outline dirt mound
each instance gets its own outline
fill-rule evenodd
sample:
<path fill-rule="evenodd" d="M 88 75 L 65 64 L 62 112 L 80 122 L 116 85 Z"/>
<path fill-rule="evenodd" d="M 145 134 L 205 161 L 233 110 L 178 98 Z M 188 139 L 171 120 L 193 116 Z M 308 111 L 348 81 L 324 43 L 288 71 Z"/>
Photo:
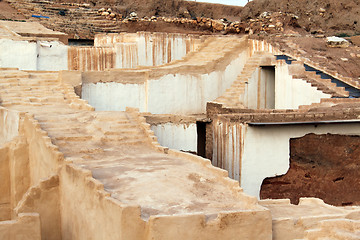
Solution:
<path fill-rule="evenodd" d="M 303 0 L 299 1 L 291 0 L 254 0 L 246 5 L 241 13 L 241 19 L 244 21 L 258 17 L 264 12 L 283 12 L 292 13 L 298 16 L 298 22 L 306 31 L 317 31 L 319 28 L 329 34 L 338 33 L 338 34 L 343 33 L 351 35 L 360 33 L 360 18 L 359 14 L 360 10 L 360 0 L 345 0 L 341 1 L 335 0 Z"/>
<path fill-rule="evenodd" d="M 223 18 L 228 18 L 232 20 L 239 20 L 243 7 L 207 3 L 191 2 L 179 0 L 124 0 L 120 1 L 104 0 L 97 1 L 87 0 L 77 1 L 79 3 L 87 3 L 91 5 L 91 7 L 109 7 L 126 17 L 132 12 L 136 12 L 139 17 L 163 16 L 168 17 L 186 17 L 188 18 L 205 17 L 216 19 Z M 70 0 L 62 1 L 56 0 L 54 2 L 67 2 L 71 3 L 76 1 Z"/>
<path fill-rule="evenodd" d="M 0 0 L 0 20 L 10 20 L 8 19 L 15 20 L 25 20 L 25 17 L 19 12 L 15 9 L 10 6 L 7 2 Z"/>

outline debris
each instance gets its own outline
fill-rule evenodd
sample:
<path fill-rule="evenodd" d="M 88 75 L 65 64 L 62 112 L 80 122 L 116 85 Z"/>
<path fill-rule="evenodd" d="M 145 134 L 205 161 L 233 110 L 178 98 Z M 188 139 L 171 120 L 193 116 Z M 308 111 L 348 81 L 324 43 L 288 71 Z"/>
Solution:
<path fill-rule="evenodd" d="M 259 18 L 265 18 L 270 16 L 271 14 L 268 12 L 262 12 L 264 13 L 260 14 Z"/>
<path fill-rule="evenodd" d="M 335 36 L 330 36 L 332 37 L 327 37 L 327 42 L 326 42 L 328 47 L 332 47 L 345 48 L 350 46 L 350 44 L 346 39 L 337 37 Z"/>
<path fill-rule="evenodd" d="M 138 17 L 137 13 L 135 12 L 131 12 L 130 15 L 131 18 L 135 18 Z"/>
<path fill-rule="evenodd" d="M 32 17 L 39 18 L 49 19 L 51 17 L 39 15 L 32 15 Z"/>
<path fill-rule="evenodd" d="M 224 25 L 222 21 L 218 21 L 214 20 L 213 22 L 212 20 L 212 24 L 213 30 L 219 31 L 223 31 L 224 29 Z"/>

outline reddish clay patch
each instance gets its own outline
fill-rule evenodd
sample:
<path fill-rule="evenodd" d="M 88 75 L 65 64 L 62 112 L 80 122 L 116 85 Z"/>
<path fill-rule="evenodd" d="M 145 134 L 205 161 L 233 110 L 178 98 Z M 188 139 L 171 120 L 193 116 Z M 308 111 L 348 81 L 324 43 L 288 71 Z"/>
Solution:
<path fill-rule="evenodd" d="M 290 169 L 285 175 L 277 177 L 265 179 L 261 189 L 261 199 L 271 198 L 275 199 L 284 198 L 289 198 L 293 204 L 297 204 L 300 197 L 315 197 L 323 199 L 327 203 L 338 206 L 351 205 L 360 205 L 360 179 L 360 136 L 354 136 L 334 135 L 330 134 L 322 135 L 309 134 L 303 137 L 290 140 Z"/>

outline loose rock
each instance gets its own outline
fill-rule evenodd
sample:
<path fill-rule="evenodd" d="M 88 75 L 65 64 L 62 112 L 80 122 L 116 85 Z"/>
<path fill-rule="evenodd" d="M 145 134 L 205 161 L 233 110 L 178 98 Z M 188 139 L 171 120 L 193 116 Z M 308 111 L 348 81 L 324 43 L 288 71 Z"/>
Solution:
<path fill-rule="evenodd" d="M 345 48 L 350 46 L 350 44 L 346 39 L 333 36 L 331 37 L 327 37 L 327 42 L 326 42 L 328 47 L 332 47 Z"/>

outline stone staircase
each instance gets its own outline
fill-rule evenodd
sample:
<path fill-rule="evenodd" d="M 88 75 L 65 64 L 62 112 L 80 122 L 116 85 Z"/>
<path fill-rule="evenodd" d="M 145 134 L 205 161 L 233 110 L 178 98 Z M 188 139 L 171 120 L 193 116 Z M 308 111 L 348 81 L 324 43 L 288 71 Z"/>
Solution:
<path fill-rule="evenodd" d="M 323 70 L 318 70 L 321 68 L 314 67 L 309 63 L 300 62 L 293 58 L 287 55 L 276 55 L 276 59 L 284 61 L 289 65 L 289 68 L 295 68 L 300 69 L 300 74 L 294 74 L 294 77 L 298 75 L 305 78 L 308 82 L 317 87 L 325 93 L 329 93 L 335 97 L 349 97 L 356 98 L 360 97 L 360 91 L 358 83 L 352 81 L 352 79 L 341 77 L 336 78 Z"/>
<path fill-rule="evenodd" d="M 7 0 L 13 7 L 17 9 L 25 16 L 33 20 L 37 20 L 46 27 L 51 29 L 69 34 L 69 38 L 80 38 L 84 39 L 93 38 L 95 34 L 107 32 L 119 32 L 120 29 L 117 21 L 110 20 L 98 15 L 97 9 L 91 8 L 89 4 L 67 3 L 61 3 L 53 1 L 37 0 L 22 0 L 18 1 L 12 0 Z M 43 19 L 31 18 L 32 15 L 40 15 L 48 17 L 48 19 Z M 61 11 L 66 14 L 62 17 L 59 13 Z"/>
<path fill-rule="evenodd" d="M 210 69 L 223 60 L 229 59 L 231 55 L 236 54 L 237 56 L 238 52 L 239 46 L 244 43 L 243 39 L 239 38 L 225 37 L 220 37 L 207 37 L 204 41 L 196 51 L 190 52 L 182 59 L 177 61 L 174 61 L 161 68 L 165 69 L 173 67 L 177 67 L 177 66 L 185 68 L 195 66 L 195 67 L 200 66 L 205 66 L 211 64 L 208 68 Z"/>
<path fill-rule="evenodd" d="M 49 72 L 38 73 L 32 72 L 25 72 L 14 70 L 0 72 L 0 99 L 1 106 L 11 109 L 33 113 L 43 129 L 47 132 L 53 143 L 59 147 L 65 155 L 78 156 L 78 152 L 70 151 L 75 143 L 83 149 L 90 149 L 92 145 L 113 144 L 121 145 L 132 144 L 147 144 L 147 138 L 133 115 L 123 112 L 101 112 L 85 111 L 70 107 L 74 100 L 69 97 L 65 89 L 58 80 L 58 74 Z"/>
<path fill-rule="evenodd" d="M 227 107 L 244 108 L 243 102 L 241 98 L 244 93 L 246 89 L 246 85 L 254 72 L 260 66 L 263 59 L 266 58 L 271 57 L 271 54 L 266 52 L 255 52 L 252 57 L 248 60 L 243 68 L 243 71 L 239 74 L 237 78 L 233 83 L 230 88 L 228 88 L 222 96 L 213 101 L 216 102 L 221 103 Z"/>
<path fill-rule="evenodd" d="M 244 102 L 242 98 L 246 91 L 246 86 L 253 74 L 255 70 L 261 66 L 263 60 L 273 57 L 270 53 L 260 51 L 253 54 L 246 63 L 241 73 L 234 82 L 231 87 L 226 90 L 225 94 L 213 101 L 225 105 L 223 106 L 234 108 L 244 108 Z M 330 94 L 334 98 L 345 98 L 349 97 L 349 93 L 344 87 L 340 87 L 330 79 L 324 79 L 319 75 L 315 72 L 311 71 L 307 71 L 303 64 L 293 59 L 283 59 L 277 57 L 277 63 L 286 62 L 289 66 L 289 72 L 292 76 L 293 79 L 301 79 L 305 81 L 310 84 L 318 90 L 326 94 Z"/>
<path fill-rule="evenodd" d="M 227 178 L 227 174 L 222 170 L 214 168 L 209 161 L 192 155 L 178 152 L 161 147 L 146 121 L 135 109 L 129 109 L 125 112 L 95 112 L 91 107 L 74 95 L 73 89 L 57 80 L 57 73 L 51 72 L 25 72 L 11 69 L 0 71 L 0 106 L 10 109 L 30 114 L 43 132 L 50 140 L 54 149 L 58 150 L 65 157 L 65 162 L 59 164 L 72 164 L 77 167 L 85 169 L 90 172 L 90 176 L 101 182 L 109 195 L 123 203 L 141 206 L 141 217 L 146 220 L 152 215 L 165 214 L 183 214 L 195 212 L 201 212 L 236 211 L 253 206 L 255 199 L 243 195 L 237 183 Z M 201 180 L 201 189 L 193 182 Z M 193 200 L 200 204 L 194 206 Z M 202 189 L 207 189 L 206 193 L 202 193 Z"/>
<path fill-rule="evenodd" d="M 345 98 L 349 97 L 349 92 L 345 90 L 345 87 L 340 87 L 329 79 L 323 79 L 315 72 L 310 71 L 306 71 L 302 63 L 292 63 L 289 67 L 289 71 L 290 71 L 294 68 L 301 69 L 300 72 L 296 72 L 298 73 L 292 75 L 294 79 L 302 79 L 311 84 L 312 87 L 316 87 L 317 89 L 318 90 L 323 92 L 324 93 L 329 94 L 334 98 Z"/>

